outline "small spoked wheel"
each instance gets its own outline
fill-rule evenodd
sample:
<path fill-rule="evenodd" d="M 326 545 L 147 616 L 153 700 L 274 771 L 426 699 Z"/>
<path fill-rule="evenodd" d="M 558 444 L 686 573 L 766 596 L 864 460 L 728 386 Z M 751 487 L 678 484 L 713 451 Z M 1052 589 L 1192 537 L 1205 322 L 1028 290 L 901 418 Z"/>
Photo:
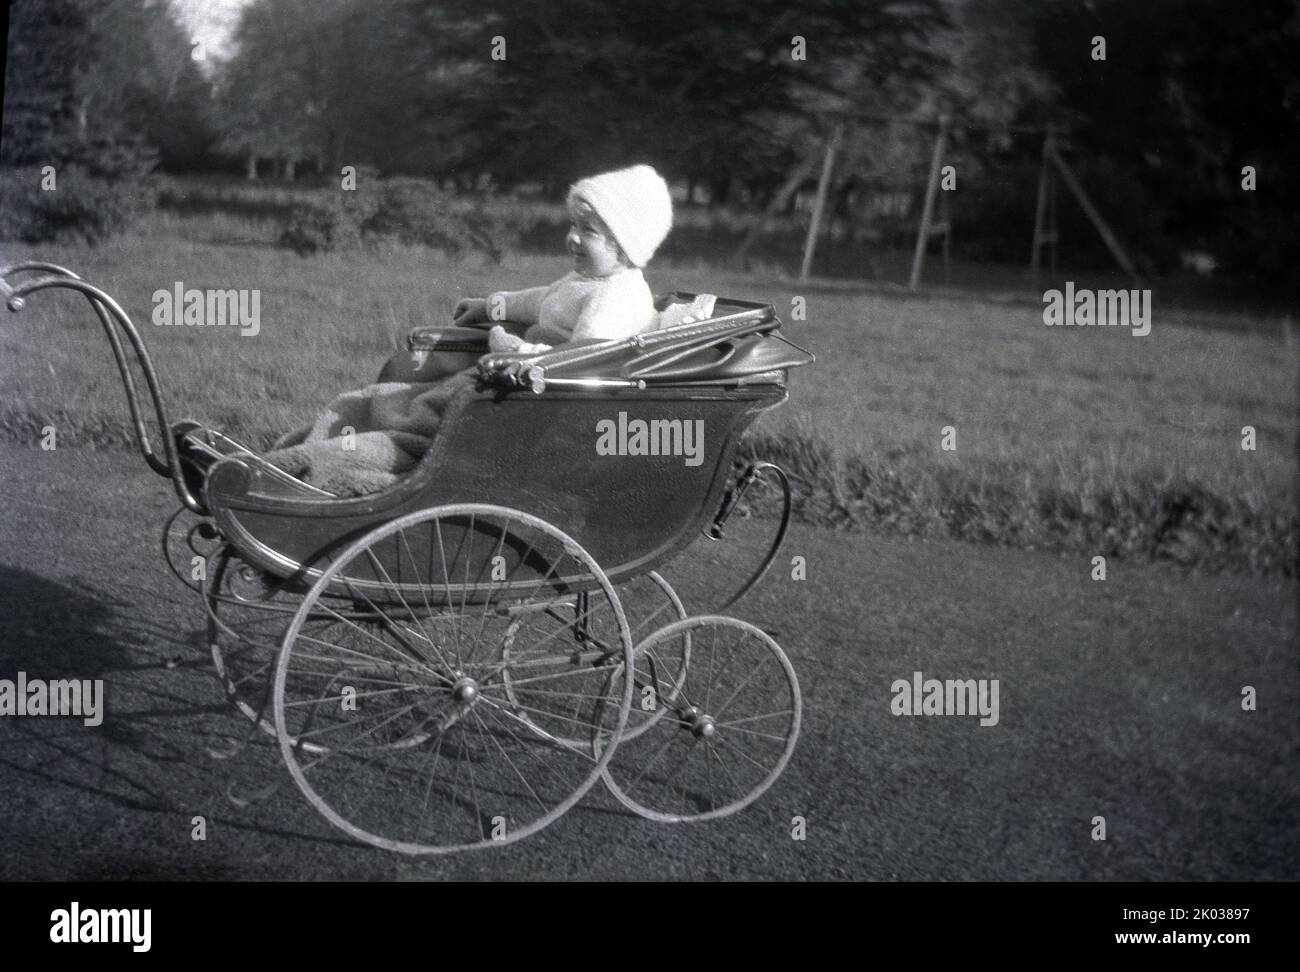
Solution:
<path fill-rule="evenodd" d="M 409 514 L 374 529 L 340 552 L 310 588 L 285 633 L 275 670 L 273 715 L 283 757 L 300 791 L 329 822 L 359 841 L 408 854 L 433 854 L 507 844 L 544 828 L 569 809 L 599 780 L 626 726 L 633 685 L 609 675 L 632 664 L 632 641 L 619 599 L 600 566 L 574 540 L 544 521 L 516 510 L 485 504 L 458 504 Z M 332 606 L 346 594 L 351 615 Z"/>
<path fill-rule="evenodd" d="M 530 693 L 528 679 L 538 672 L 527 666 L 516 672 L 514 663 L 529 659 L 530 645 L 540 630 L 566 627 L 579 614 L 583 619 L 576 627 L 578 636 L 593 645 L 612 645 L 618 636 L 611 602 L 598 598 L 576 596 L 565 601 L 556 601 L 543 612 L 518 614 L 507 631 L 502 643 L 502 681 L 508 698 L 543 723 L 547 713 L 556 712 L 552 697 Z M 650 680 L 664 689 L 670 702 L 685 677 L 689 656 L 689 632 L 657 642 L 653 649 L 638 656 L 636 645 L 670 622 L 686 618 L 686 610 L 672 586 L 657 572 L 649 572 L 618 585 L 618 600 L 627 621 L 639 665 L 649 668 Z M 644 686 L 634 693 L 623 739 L 632 738 L 649 729 L 667 710 L 661 700 Z M 545 728 L 571 744 L 582 745 L 590 740 L 574 735 L 573 730 L 585 727 L 560 721 Z M 608 673 L 602 670 L 594 675 L 603 681 Z M 527 630 L 532 638 L 518 636 Z"/>
<path fill-rule="evenodd" d="M 786 766 L 797 740 L 801 719 L 801 698 L 796 675 L 787 656 L 770 636 L 748 622 L 717 616 L 700 616 L 668 625 L 637 646 L 634 699 L 648 689 L 666 699 L 664 715 L 636 739 L 624 739 L 605 771 L 606 786 L 619 801 L 643 817 L 669 823 L 725 817 L 749 805 L 771 786 Z M 654 683 L 642 656 L 688 633 L 690 640 L 689 664 L 682 684 Z M 612 673 L 611 680 L 622 681 L 622 673 Z"/>

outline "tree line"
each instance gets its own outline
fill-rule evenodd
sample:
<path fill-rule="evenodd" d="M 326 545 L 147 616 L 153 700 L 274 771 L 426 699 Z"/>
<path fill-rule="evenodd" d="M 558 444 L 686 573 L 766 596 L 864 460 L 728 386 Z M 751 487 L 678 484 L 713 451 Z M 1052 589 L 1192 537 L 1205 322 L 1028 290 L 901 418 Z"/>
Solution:
<path fill-rule="evenodd" d="M 1005 0 L 1000 4 L 959 0 L 653 0 L 549 0 L 545 3 L 461 0 L 252 0 L 241 8 L 229 58 L 205 71 L 165 0 L 12 0 L 0 162 L 9 165 L 79 162 L 109 175 L 154 167 L 177 173 L 218 170 L 292 180 L 331 177 L 346 164 L 470 187 L 536 185 L 553 197 L 575 175 L 635 160 L 648 160 L 710 201 L 761 207 L 834 130 L 843 130 L 842 172 L 923 172 L 931 132 L 922 126 L 882 124 L 881 119 L 954 118 L 954 151 L 996 174 L 1018 130 L 1051 122 L 1069 127 L 1077 151 L 1120 172 L 1148 218 L 1180 241 L 1230 248 L 1252 273 L 1297 239 L 1298 185 L 1292 162 L 1300 89 L 1293 54 L 1300 36 L 1300 1 L 1148 0 Z M 1241 172 L 1249 164 L 1258 188 L 1244 190 Z M 1105 60 L 1096 59 L 1097 36 L 1105 38 Z"/>

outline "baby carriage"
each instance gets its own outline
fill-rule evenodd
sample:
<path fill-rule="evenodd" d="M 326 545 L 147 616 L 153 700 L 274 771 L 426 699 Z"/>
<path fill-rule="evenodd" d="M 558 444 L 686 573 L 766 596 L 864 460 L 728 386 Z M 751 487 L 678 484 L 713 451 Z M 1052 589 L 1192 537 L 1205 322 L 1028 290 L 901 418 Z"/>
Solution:
<path fill-rule="evenodd" d="M 382 380 L 407 380 L 476 362 L 478 380 L 456 393 L 426 454 L 397 486 L 362 497 L 337 497 L 287 474 L 240 441 L 190 420 L 171 422 L 154 367 L 130 318 L 108 294 L 57 265 L 29 261 L 0 272 L 0 286 L 13 312 L 34 292 L 60 287 L 83 293 L 105 329 L 122 377 L 139 446 L 151 469 L 170 479 L 181 504 L 164 529 L 163 551 L 175 575 L 203 597 L 214 664 L 231 700 L 257 731 L 273 734 L 296 786 L 329 822 L 360 841 L 407 854 L 434 854 L 508 844 L 540 830 L 568 810 L 598 781 L 634 812 L 665 823 L 716 818 L 736 812 L 766 792 L 785 767 L 798 737 L 802 705 L 794 669 L 772 636 L 750 623 L 717 614 L 691 616 L 658 569 L 703 533 L 717 540 L 748 487 L 766 475 L 781 491 L 783 511 L 760 563 L 721 610 L 746 593 L 774 560 L 791 515 L 789 479 L 774 463 L 737 463 L 738 438 L 759 414 L 785 401 L 787 372 L 813 357 L 782 337 L 771 305 L 719 299 L 710 319 L 667 327 L 624 340 L 585 342 L 534 355 L 491 355 L 482 329 L 418 327 L 381 373 Z M 161 435 L 162 456 L 154 451 L 124 338 L 134 353 Z"/>

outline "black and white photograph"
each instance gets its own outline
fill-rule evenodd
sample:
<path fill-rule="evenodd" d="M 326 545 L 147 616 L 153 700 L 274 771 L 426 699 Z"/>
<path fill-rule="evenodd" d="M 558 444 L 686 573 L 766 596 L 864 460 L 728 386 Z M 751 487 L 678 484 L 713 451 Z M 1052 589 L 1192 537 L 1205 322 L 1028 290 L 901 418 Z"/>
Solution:
<path fill-rule="evenodd" d="M 0 176 L 0 881 L 124 887 L 152 882 L 753 882 L 1265 884 L 1300 880 L 1300 652 L 1297 648 L 1300 411 L 1300 1 L 1252 0 L 8 0 Z M 1079 922 L 1099 942 L 1249 945 L 1247 896 L 1137 892 Z M 149 950 L 148 910 L 111 921 L 112 898 L 68 895 L 37 937 Z"/>

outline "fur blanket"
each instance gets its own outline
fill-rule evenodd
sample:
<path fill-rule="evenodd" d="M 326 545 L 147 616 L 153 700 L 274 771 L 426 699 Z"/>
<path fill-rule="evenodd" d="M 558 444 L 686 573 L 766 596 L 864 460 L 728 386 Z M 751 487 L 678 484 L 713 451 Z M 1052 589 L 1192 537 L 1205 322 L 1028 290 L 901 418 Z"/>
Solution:
<path fill-rule="evenodd" d="M 457 392 L 475 381 L 471 374 L 463 372 L 432 383 L 387 382 L 374 384 L 341 394 L 316 416 L 314 422 L 279 439 L 264 458 L 295 477 L 340 496 L 354 496 L 377 492 L 393 485 L 414 467 L 432 443 L 434 434 L 451 400 Z"/>
<path fill-rule="evenodd" d="M 451 399 L 460 390 L 476 382 L 473 367 L 434 382 L 381 382 L 339 395 L 310 424 L 279 439 L 264 458 L 297 478 L 340 496 L 356 496 L 381 491 L 393 485 L 416 465 L 428 448 Z M 700 293 L 690 303 L 670 302 L 657 317 L 656 328 L 712 317 L 716 295 Z"/>

